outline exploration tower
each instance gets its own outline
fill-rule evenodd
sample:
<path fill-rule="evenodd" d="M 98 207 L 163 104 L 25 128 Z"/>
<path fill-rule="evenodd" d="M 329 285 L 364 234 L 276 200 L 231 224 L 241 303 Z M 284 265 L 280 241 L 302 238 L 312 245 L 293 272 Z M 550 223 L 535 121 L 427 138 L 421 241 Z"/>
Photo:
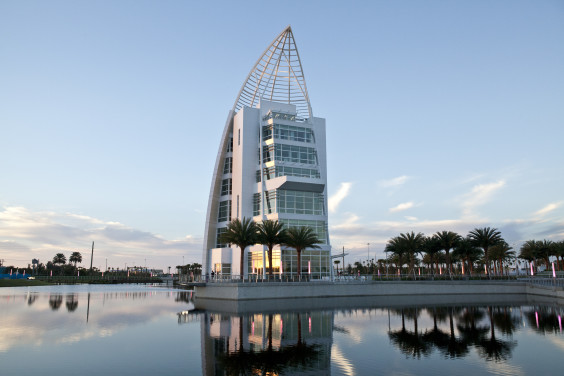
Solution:
<path fill-rule="evenodd" d="M 322 242 L 319 249 L 302 251 L 302 275 L 317 279 L 329 276 L 331 268 L 327 210 L 327 179 L 325 133 L 325 119 L 313 116 L 301 62 L 291 27 L 279 34 L 259 58 L 247 77 L 227 118 L 218 151 L 210 191 L 205 229 L 203 256 L 203 273 L 226 277 L 244 275 L 265 276 L 268 269 L 268 260 L 265 247 L 261 245 L 247 247 L 244 265 L 240 265 L 240 251 L 238 247 L 220 243 L 219 239 L 231 219 L 251 218 L 256 222 L 268 219 L 277 220 L 285 224 L 285 228 L 307 226 L 312 228 Z M 297 256 L 295 250 L 276 247 L 273 253 L 273 269 L 275 273 L 285 277 L 297 276 Z"/>

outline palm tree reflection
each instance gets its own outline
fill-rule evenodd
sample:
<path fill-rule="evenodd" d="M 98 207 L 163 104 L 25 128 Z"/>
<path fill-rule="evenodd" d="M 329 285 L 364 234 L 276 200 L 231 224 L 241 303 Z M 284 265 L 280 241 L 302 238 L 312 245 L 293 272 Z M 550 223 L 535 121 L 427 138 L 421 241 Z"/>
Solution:
<path fill-rule="evenodd" d="M 450 337 L 449 335 L 448 343 L 445 350 L 445 355 L 452 358 L 465 357 L 468 353 L 468 343 L 462 338 L 457 338 L 454 333 L 454 325 L 453 312 L 454 308 L 450 307 L 448 311 L 449 319 Z"/>
<path fill-rule="evenodd" d="M 426 330 L 423 336 L 424 340 L 431 345 L 439 349 L 443 349 L 447 347 L 449 339 L 449 335 L 438 328 L 437 322 L 438 320 L 443 321 L 447 311 L 443 308 L 434 307 L 428 312 L 432 312 L 433 322 L 433 330 Z"/>
<path fill-rule="evenodd" d="M 78 295 L 76 294 L 69 294 L 71 295 L 67 295 L 66 302 L 66 307 L 68 312 L 73 312 L 77 309 L 78 305 Z"/>
<path fill-rule="evenodd" d="M 418 327 L 418 320 L 419 312 L 417 308 L 399 309 L 401 316 L 402 326 L 401 330 L 387 332 L 392 343 L 398 347 L 402 353 L 406 355 L 406 357 L 410 356 L 414 358 L 421 358 L 421 355 L 426 356 L 430 354 L 432 348 L 429 342 L 425 340 L 425 337 L 420 335 Z M 414 331 L 409 331 L 405 329 L 405 317 L 406 315 L 414 321 Z"/>
<path fill-rule="evenodd" d="M 548 333 L 560 333 L 562 330 L 561 326 L 562 320 L 561 315 L 559 320 L 558 315 L 552 307 L 538 307 L 536 306 L 524 313 L 524 317 L 530 327 L 535 329 L 538 333 L 544 335 Z"/>
<path fill-rule="evenodd" d="M 59 309 L 62 304 L 63 300 L 63 298 L 61 294 L 54 294 L 49 296 L 49 305 L 51 308 L 51 309 L 55 311 Z"/>
<path fill-rule="evenodd" d="M 479 356 L 488 360 L 503 361 L 511 357 L 512 351 L 516 344 L 515 342 L 497 338 L 495 328 L 501 330 L 504 336 L 510 336 L 517 328 L 517 318 L 511 315 L 508 307 L 486 308 L 468 307 L 464 308 L 452 307 L 434 307 L 426 309 L 434 321 L 431 329 L 426 329 L 422 335 L 418 331 L 418 308 L 403 308 L 395 311 L 397 315 L 401 317 L 401 328 L 397 330 L 389 330 L 388 335 L 392 343 L 407 357 L 418 358 L 431 355 L 433 348 L 448 358 L 463 358 L 469 354 L 471 347 L 476 347 Z M 414 323 L 414 331 L 406 329 L 405 318 L 411 318 Z M 438 323 L 446 321 L 448 317 L 448 330 L 441 329 Z M 480 323 L 485 317 L 488 312 L 489 326 Z"/>
<path fill-rule="evenodd" d="M 493 316 L 492 307 L 487 307 L 490 323 L 490 334 L 489 338 L 484 338 L 477 342 L 478 352 L 479 355 L 489 361 L 493 360 L 497 362 L 504 361 L 511 357 L 511 353 L 516 343 L 516 342 L 497 339 L 495 335 L 494 321 Z"/>

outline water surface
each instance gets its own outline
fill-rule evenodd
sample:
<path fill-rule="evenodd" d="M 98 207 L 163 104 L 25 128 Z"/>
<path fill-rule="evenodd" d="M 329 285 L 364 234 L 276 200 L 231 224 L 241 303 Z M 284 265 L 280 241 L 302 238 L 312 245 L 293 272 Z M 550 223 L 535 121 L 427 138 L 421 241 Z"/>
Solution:
<path fill-rule="evenodd" d="M 496 375 L 525 375 L 560 374 L 564 363 L 563 308 L 550 300 L 533 303 L 522 298 L 497 304 L 493 303 L 410 304 L 394 302 L 387 306 L 380 300 L 345 301 L 314 304 L 281 304 L 273 308 L 260 302 L 249 304 L 243 314 L 234 311 L 227 305 L 201 311 L 193 309 L 193 293 L 169 288 L 128 285 L 106 286 L 84 285 L 80 286 L 54 286 L 0 289 L 0 366 L 3 374 L 26 375 L 36 374 L 79 375 L 117 374 L 126 375 L 164 374 L 187 375 L 276 374 L 345 375 L 434 375 L 438 374 L 461 375 L 491 374 Z"/>

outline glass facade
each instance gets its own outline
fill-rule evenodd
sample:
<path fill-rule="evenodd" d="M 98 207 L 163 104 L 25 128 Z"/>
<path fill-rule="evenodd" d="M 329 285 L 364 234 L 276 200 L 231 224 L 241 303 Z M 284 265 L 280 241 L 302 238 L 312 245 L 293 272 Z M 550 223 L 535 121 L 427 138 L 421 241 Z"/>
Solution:
<path fill-rule="evenodd" d="M 330 274 L 330 259 L 327 251 L 312 249 L 308 249 L 301 252 L 301 276 L 309 275 L 312 279 L 319 279 Z M 290 249 L 285 249 L 281 250 L 273 250 L 273 254 L 272 261 L 274 274 L 278 276 L 282 275 L 286 277 L 292 277 L 297 275 L 297 251 Z M 263 276 L 263 256 L 262 251 L 251 251 L 247 260 L 249 273 L 260 276 Z M 265 252 L 265 270 L 267 276 L 269 266 L 267 252 Z"/>
<path fill-rule="evenodd" d="M 232 157 L 226 157 L 225 160 L 224 164 L 223 173 L 224 174 L 232 173 Z"/>
<path fill-rule="evenodd" d="M 224 201 L 219 202 L 218 221 L 219 222 L 231 221 L 231 200 L 228 200 Z"/>
<path fill-rule="evenodd" d="M 302 120 L 302 119 L 297 118 L 295 114 L 282 113 L 271 111 L 263 117 L 263 121 L 266 121 L 272 119 L 277 119 L 293 121 Z"/>
<path fill-rule="evenodd" d="M 253 216 L 257 216 L 261 214 L 260 211 L 260 204 L 261 200 L 260 193 L 256 193 L 254 194 L 253 195 Z"/>
<path fill-rule="evenodd" d="M 272 161 L 277 161 L 297 163 L 314 165 L 318 165 L 316 148 L 301 146 L 282 144 L 275 144 L 273 145 L 263 146 L 263 164 Z"/>
<path fill-rule="evenodd" d="M 311 143 L 315 142 L 314 134 L 312 129 L 304 127 L 282 124 L 270 124 L 262 127 L 263 131 L 263 141 L 269 140 L 270 138 L 285 140 L 302 142 Z"/>
<path fill-rule="evenodd" d="M 284 228 L 295 227 L 302 227 L 307 226 L 311 227 L 318 237 L 322 242 L 321 244 L 326 244 L 327 238 L 327 222 L 320 220 L 312 220 L 290 219 L 280 219 L 279 221 L 284 224 Z"/>
<path fill-rule="evenodd" d="M 227 195 L 231 195 L 232 191 L 232 178 L 222 179 L 221 195 L 223 196 Z"/>
<path fill-rule="evenodd" d="M 221 235 L 228 230 L 224 227 L 219 227 L 221 228 L 217 228 L 216 239 L 216 248 L 223 248 L 227 246 L 227 244 L 226 243 L 222 243 L 220 240 Z"/>
<path fill-rule="evenodd" d="M 324 195 L 321 193 L 302 191 L 286 190 L 278 189 L 265 192 L 266 214 L 277 213 L 300 214 L 315 215 L 324 215 Z"/>
<path fill-rule="evenodd" d="M 264 173 L 266 180 L 269 180 L 281 176 L 292 176 L 308 178 L 320 178 L 320 174 L 318 169 L 305 168 L 285 166 L 275 166 L 264 169 Z"/>

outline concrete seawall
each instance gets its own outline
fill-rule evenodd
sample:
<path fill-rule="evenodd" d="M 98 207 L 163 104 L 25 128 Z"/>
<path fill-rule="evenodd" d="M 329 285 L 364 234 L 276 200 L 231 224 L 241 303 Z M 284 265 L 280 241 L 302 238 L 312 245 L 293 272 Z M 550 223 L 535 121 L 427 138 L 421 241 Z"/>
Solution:
<path fill-rule="evenodd" d="M 560 288 L 535 286 L 526 282 L 486 281 L 402 281 L 400 282 L 360 282 L 338 283 L 325 282 L 299 283 L 211 283 L 195 287 L 196 307 L 203 309 L 216 309 L 237 312 L 260 309 L 264 310 L 288 308 L 311 309 L 319 309 L 335 307 L 372 306 L 441 305 L 470 303 L 487 304 L 518 302 L 522 304 L 540 301 L 548 301 L 564 304 L 564 291 Z"/>

